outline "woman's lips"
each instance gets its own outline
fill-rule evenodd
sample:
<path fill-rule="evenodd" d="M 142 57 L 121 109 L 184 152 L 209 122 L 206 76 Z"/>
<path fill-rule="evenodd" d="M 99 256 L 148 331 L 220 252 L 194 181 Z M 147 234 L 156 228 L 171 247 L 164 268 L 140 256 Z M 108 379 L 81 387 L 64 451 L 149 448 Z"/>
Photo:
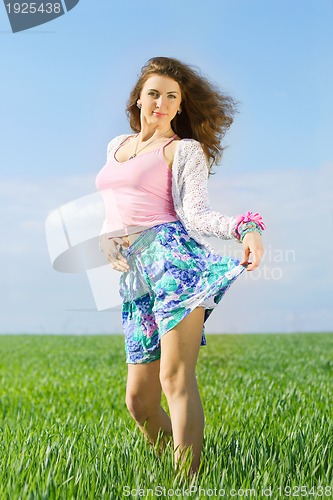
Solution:
<path fill-rule="evenodd" d="M 156 112 L 152 112 L 158 117 L 163 117 L 167 115 L 165 114 Z"/>

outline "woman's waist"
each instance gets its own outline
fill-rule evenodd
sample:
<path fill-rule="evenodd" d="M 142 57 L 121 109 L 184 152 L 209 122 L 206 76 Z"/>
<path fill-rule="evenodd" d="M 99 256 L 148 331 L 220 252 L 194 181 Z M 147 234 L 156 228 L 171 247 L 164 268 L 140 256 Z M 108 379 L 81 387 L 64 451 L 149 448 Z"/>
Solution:
<path fill-rule="evenodd" d="M 117 225 L 111 220 L 110 224 L 106 218 L 103 228 L 104 226 L 104 232 L 108 234 L 108 239 L 116 238 L 123 241 L 126 246 L 131 244 L 145 231 L 161 224 L 173 222 L 179 219 L 171 214 L 167 214 L 162 217 L 154 217 L 154 220 L 141 220 L 140 221 L 138 217 L 137 220 L 126 218 Z"/>
<path fill-rule="evenodd" d="M 123 248 L 129 248 L 141 235 L 141 234 L 145 232 L 145 233 L 149 231 L 149 229 L 153 230 L 158 230 L 161 225 L 168 224 L 176 222 L 179 223 L 179 219 L 174 219 L 176 220 L 160 223 L 159 223 L 153 226 L 134 233 L 129 234 L 122 236 L 118 236 L 120 237 L 116 238 L 122 240 L 122 244 Z"/>

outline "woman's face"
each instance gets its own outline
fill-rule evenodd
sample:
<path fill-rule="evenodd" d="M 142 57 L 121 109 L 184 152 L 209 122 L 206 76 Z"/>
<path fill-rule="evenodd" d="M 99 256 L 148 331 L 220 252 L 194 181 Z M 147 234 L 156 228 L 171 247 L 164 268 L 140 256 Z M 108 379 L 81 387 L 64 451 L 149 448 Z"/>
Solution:
<path fill-rule="evenodd" d="M 169 126 L 172 120 L 176 115 L 181 106 L 181 90 L 179 84 L 171 78 L 160 75 L 152 75 L 146 81 L 142 89 L 140 97 L 137 102 L 140 107 L 141 105 L 141 123 L 144 119 L 148 125 L 157 125 L 160 129 L 164 129 Z"/>

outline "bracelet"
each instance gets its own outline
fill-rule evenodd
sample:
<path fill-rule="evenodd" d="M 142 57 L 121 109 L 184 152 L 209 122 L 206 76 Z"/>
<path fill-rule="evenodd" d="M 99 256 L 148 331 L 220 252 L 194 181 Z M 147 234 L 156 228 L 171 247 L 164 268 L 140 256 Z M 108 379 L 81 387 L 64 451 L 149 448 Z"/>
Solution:
<path fill-rule="evenodd" d="M 262 230 L 260 226 L 256 222 L 252 221 L 250 222 L 246 222 L 242 224 L 241 225 L 238 230 L 240 237 L 240 241 L 243 242 L 243 240 L 246 234 L 250 232 L 255 231 L 259 232 L 260 235 L 262 235 Z"/>
<path fill-rule="evenodd" d="M 257 230 L 262 236 L 262 232 L 266 227 L 264 223 L 260 214 L 256 212 L 257 213 L 250 212 L 248 211 L 245 215 L 241 215 L 236 218 L 237 223 L 235 228 L 233 232 L 236 239 L 242 240 L 245 235 L 245 230 L 252 228 L 251 230 Z"/>

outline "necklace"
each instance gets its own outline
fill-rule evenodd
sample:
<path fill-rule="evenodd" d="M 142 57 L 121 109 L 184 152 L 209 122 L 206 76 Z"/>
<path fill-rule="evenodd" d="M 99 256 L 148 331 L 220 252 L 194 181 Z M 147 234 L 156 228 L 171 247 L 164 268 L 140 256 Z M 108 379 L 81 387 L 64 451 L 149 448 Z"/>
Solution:
<path fill-rule="evenodd" d="M 139 133 L 138 135 L 138 139 L 136 145 L 136 146 L 134 154 L 129 157 L 129 161 L 130 160 L 136 157 L 139 152 L 140 152 L 154 142 L 160 139 L 165 138 L 165 135 L 155 138 L 147 143 L 144 147 L 138 150 L 137 151 L 139 140 Z M 165 134 L 169 132 L 169 131 L 173 129 L 171 127 Z"/>

